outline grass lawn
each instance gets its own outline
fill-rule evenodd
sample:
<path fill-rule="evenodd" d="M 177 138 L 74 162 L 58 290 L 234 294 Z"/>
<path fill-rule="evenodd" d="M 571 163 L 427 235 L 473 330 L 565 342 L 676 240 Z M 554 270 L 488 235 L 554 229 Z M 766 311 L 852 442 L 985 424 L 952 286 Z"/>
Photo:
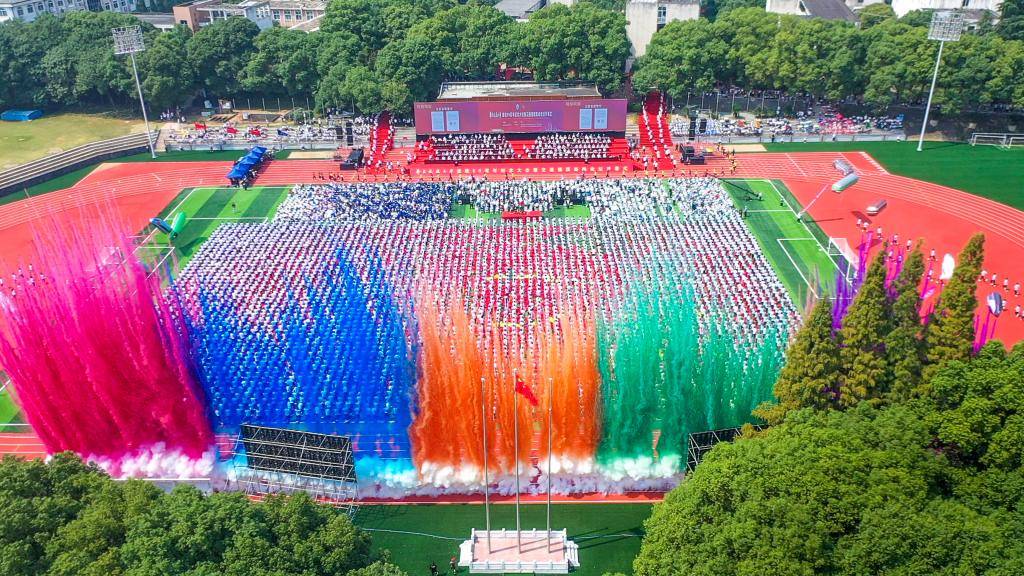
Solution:
<path fill-rule="evenodd" d="M 187 218 L 185 229 L 172 241 L 182 267 L 220 224 L 227 222 L 261 222 L 273 217 L 278 205 L 284 200 L 290 187 L 256 187 L 245 190 L 238 188 L 192 188 L 183 190 L 159 215 L 170 224 L 179 212 L 184 212 Z M 161 232 L 154 236 L 152 244 L 165 246 L 168 242 L 167 236 Z"/>
<path fill-rule="evenodd" d="M 951 187 L 991 199 L 1024 211 L 1024 148 L 1005 150 L 992 146 L 971 146 L 965 143 L 951 142 L 926 142 L 922 152 L 916 152 L 916 142 L 846 142 L 809 144 L 765 144 L 766 150 L 773 152 L 832 151 L 864 151 L 870 154 L 890 172 Z"/>
<path fill-rule="evenodd" d="M 33 160 L 91 142 L 113 138 L 135 132 L 144 132 L 144 126 L 141 120 L 128 120 L 107 114 L 45 114 L 42 118 L 27 122 L 0 122 L 0 170 L 6 169 Z"/>
<path fill-rule="evenodd" d="M 801 309 L 808 300 L 808 290 L 831 290 L 837 267 L 821 246 L 827 246 L 827 237 L 814 222 L 800 222 L 796 220 L 794 210 L 799 210 L 799 205 L 781 182 L 764 180 L 726 180 L 726 188 L 738 208 L 746 206 L 749 211 L 746 221 L 786 288 L 797 307 Z M 759 192 L 762 200 L 756 199 Z"/>
<path fill-rule="evenodd" d="M 451 556 L 458 556 L 458 545 L 468 537 L 472 528 L 484 529 L 484 510 L 482 505 L 411 505 L 407 506 L 362 506 L 357 514 L 356 524 L 372 531 L 374 548 L 390 550 L 394 562 L 413 576 L 429 573 L 428 567 L 433 561 L 446 571 Z M 641 504 L 559 504 L 552 507 L 552 529 L 567 529 L 570 537 L 579 544 L 581 568 L 573 574 L 579 576 L 600 576 L 607 572 L 632 574 L 632 561 L 640 549 L 643 522 L 650 514 L 652 506 Z M 546 506 L 533 504 L 522 506 L 522 525 L 525 529 L 544 528 Z M 514 506 L 504 504 L 491 507 L 492 529 L 515 528 Z"/>

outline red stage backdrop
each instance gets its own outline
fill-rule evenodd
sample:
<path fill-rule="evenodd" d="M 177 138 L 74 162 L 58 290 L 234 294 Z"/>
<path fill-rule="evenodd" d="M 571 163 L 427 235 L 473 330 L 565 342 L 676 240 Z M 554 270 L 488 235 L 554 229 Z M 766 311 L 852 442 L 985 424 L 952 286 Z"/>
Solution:
<path fill-rule="evenodd" d="M 578 99 L 569 100 L 482 101 L 478 102 L 417 102 L 414 106 L 416 133 L 420 135 L 455 133 L 484 133 L 491 132 L 524 133 L 565 132 L 571 131 L 624 132 L 626 128 L 626 99 Z"/>

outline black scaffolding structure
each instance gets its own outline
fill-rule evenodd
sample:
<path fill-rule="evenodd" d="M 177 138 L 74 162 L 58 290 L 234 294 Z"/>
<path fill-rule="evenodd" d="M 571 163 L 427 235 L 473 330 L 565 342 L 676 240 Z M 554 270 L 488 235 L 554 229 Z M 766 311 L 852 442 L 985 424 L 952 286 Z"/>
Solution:
<path fill-rule="evenodd" d="M 693 433 L 689 434 L 688 446 L 687 471 L 692 473 L 705 455 L 718 443 L 731 441 L 741 433 L 743 427 L 736 427 Z M 758 425 L 753 425 L 754 430 L 762 430 L 764 426 Z"/>
<path fill-rule="evenodd" d="M 243 424 L 234 448 L 234 467 L 236 482 L 247 495 L 258 497 L 299 492 L 306 492 L 317 502 L 343 509 L 351 515 L 356 511 L 357 482 L 352 441 L 346 436 L 313 433 L 297 430 Z"/>

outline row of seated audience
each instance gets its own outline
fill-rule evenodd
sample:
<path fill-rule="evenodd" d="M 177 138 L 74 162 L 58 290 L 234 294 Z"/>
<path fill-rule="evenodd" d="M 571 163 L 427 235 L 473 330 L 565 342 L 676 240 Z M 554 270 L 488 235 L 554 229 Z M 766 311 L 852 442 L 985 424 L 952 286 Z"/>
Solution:
<path fill-rule="evenodd" d="M 435 135 L 417 145 L 421 151 L 429 151 L 428 161 L 447 162 L 497 161 L 521 158 L 555 160 L 593 160 L 616 159 L 610 152 L 612 137 L 604 134 L 590 133 L 558 133 L 539 135 L 532 144 L 525 147 L 522 154 L 517 154 L 504 134 L 463 134 Z"/>
<path fill-rule="evenodd" d="M 544 134 L 537 137 L 533 146 L 529 146 L 525 148 L 526 157 L 533 159 L 571 160 L 582 159 L 586 160 L 597 159 L 612 159 L 609 151 L 612 141 L 612 137 L 602 134 L 580 133 L 558 133 L 554 134 Z"/>
<path fill-rule="evenodd" d="M 453 162 L 470 161 L 494 161 L 511 159 L 515 157 L 514 149 L 503 134 L 451 134 L 449 135 L 432 136 L 429 141 L 431 152 L 430 160 Z"/>

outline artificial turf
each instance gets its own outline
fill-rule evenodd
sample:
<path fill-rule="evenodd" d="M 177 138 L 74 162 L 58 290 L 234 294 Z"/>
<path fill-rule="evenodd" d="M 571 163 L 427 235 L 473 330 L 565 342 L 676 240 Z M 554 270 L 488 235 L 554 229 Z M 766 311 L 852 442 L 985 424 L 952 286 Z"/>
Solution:
<path fill-rule="evenodd" d="M 797 221 L 795 214 L 801 207 L 781 182 L 764 180 L 725 180 L 726 188 L 738 209 L 747 208 L 748 212 L 745 220 L 797 307 L 802 308 L 809 300 L 809 292 L 831 292 L 837 267 L 822 246 L 827 246 L 827 237 L 813 221 Z"/>
<path fill-rule="evenodd" d="M 377 550 L 388 550 L 393 561 L 411 575 L 428 574 L 431 561 L 446 570 L 450 558 L 458 555 L 458 545 L 469 537 L 472 528 L 485 529 L 484 507 L 480 505 L 374 505 L 360 507 L 355 519 L 358 526 L 372 531 L 373 545 Z M 557 504 L 552 506 L 552 530 L 566 529 L 570 538 L 579 544 L 580 569 L 572 574 L 579 576 L 599 576 L 606 573 L 632 574 L 632 561 L 639 551 L 644 521 L 650 514 L 652 506 L 645 504 Z M 546 525 L 546 507 L 540 503 L 522 506 L 522 529 L 537 528 L 543 530 Z M 514 505 L 503 504 L 491 506 L 491 529 L 515 528 Z M 469 573 L 464 568 L 459 574 Z"/>
<path fill-rule="evenodd" d="M 787 143 L 765 144 L 767 151 L 775 152 L 865 151 L 869 154 L 891 173 L 948 186 L 994 200 L 1024 211 L 1024 148 L 1002 149 L 992 146 L 973 146 L 960 142 L 926 142 L 922 152 L 916 152 L 916 142 L 837 142 L 833 143 Z"/>
<path fill-rule="evenodd" d="M 247 154 L 247 150 L 201 150 L 187 151 L 177 150 L 173 151 L 158 152 L 156 160 L 152 158 L 149 152 L 145 152 L 118 158 L 110 161 L 121 163 L 152 162 L 175 162 L 198 161 L 235 161 Z"/>
<path fill-rule="evenodd" d="M 67 188 L 73 186 L 98 167 L 98 164 L 88 166 L 25 188 L 22 190 L 0 197 L 0 205 L 24 199 L 33 196 Z"/>
<path fill-rule="evenodd" d="M 280 187 L 253 187 L 246 190 L 238 188 L 197 188 L 184 190 L 160 213 L 160 217 L 171 224 L 178 213 L 184 213 L 187 219 L 184 229 L 171 242 L 182 266 L 193 256 L 219 225 L 225 222 L 260 222 L 272 218 L 279 204 L 285 199 L 290 186 Z M 150 243 L 160 246 L 168 244 L 167 235 L 157 232 Z"/>

